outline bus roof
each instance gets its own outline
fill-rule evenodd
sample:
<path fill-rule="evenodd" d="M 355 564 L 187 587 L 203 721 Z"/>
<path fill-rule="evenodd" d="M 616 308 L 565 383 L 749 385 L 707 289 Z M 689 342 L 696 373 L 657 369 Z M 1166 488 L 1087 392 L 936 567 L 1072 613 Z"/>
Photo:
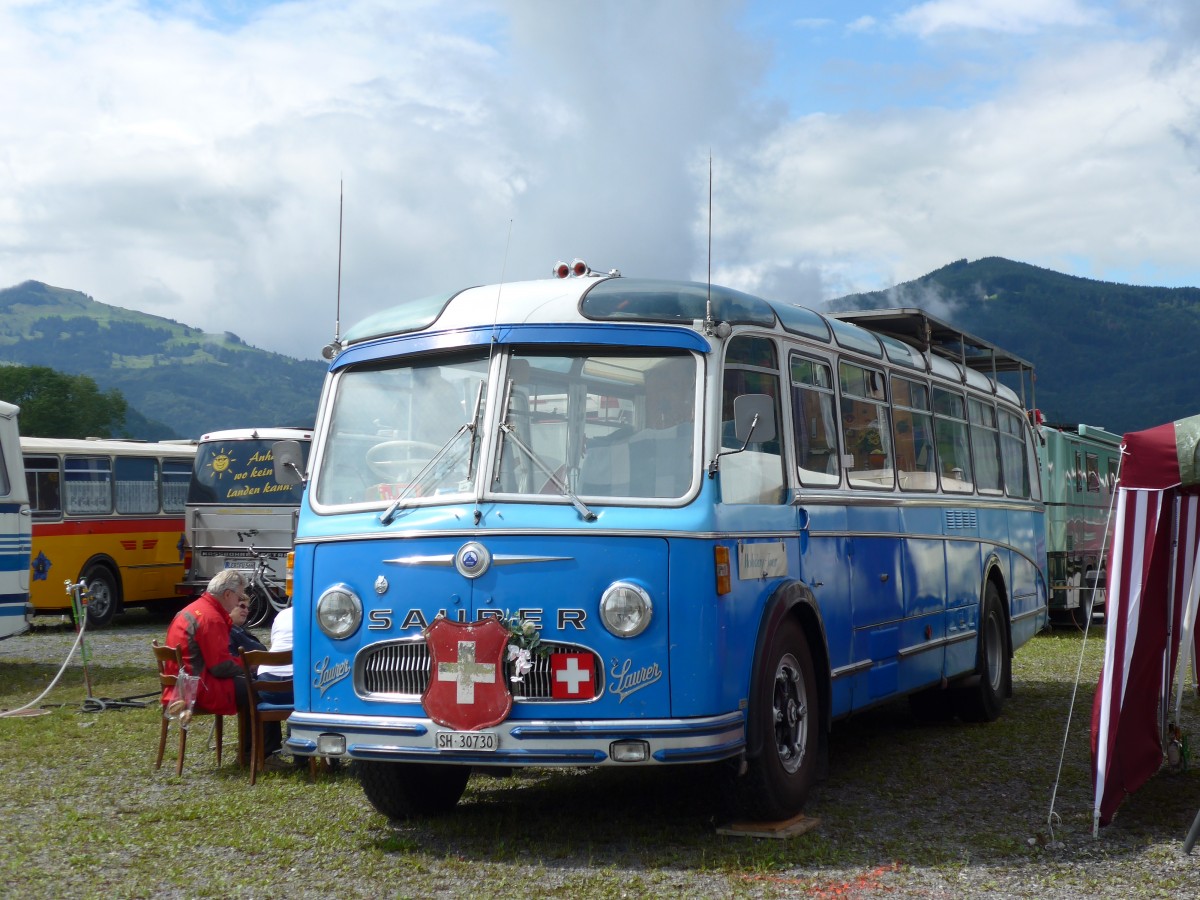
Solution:
<path fill-rule="evenodd" d="M 612 323 L 682 326 L 703 333 L 709 308 L 714 322 L 774 328 L 880 359 L 887 359 L 920 372 L 940 371 L 933 356 L 985 375 L 1006 395 L 1012 391 L 995 380 L 996 373 L 1033 372 L 1033 364 L 918 309 L 866 310 L 825 315 L 791 302 L 767 300 L 722 286 L 693 282 L 623 277 L 612 273 L 472 287 L 456 292 L 432 296 L 381 311 L 348 329 L 343 339 L 346 346 L 392 337 L 427 332 L 465 332 L 493 326 Z M 503 334 L 491 338 L 505 343 Z"/>
<path fill-rule="evenodd" d="M 32 437 L 22 436 L 20 440 L 22 451 L 28 453 L 85 453 L 143 456 L 194 456 L 197 447 L 192 443 L 173 443 L 94 438 L 78 439 L 67 439 Z"/>
<path fill-rule="evenodd" d="M 312 429 L 308 428 L 292 426 L 273 426 L 271 427 L 226 429 L 203 434 L 199 440 L 203 442 L 241 440 L 285 440 L 289 439 L 304 440 L 312 440 Z"/>

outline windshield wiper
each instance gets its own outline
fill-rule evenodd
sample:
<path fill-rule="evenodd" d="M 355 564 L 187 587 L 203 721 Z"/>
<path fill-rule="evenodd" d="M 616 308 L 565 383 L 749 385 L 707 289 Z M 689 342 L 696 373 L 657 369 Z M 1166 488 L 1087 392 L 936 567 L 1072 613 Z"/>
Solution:
<path fill-rule="evenodd" d="M 507 422 L 500 424 L 501 431 L 521 450 L 537 469 L 547 476 L 556 487 L 561 495 L 569 500 L 585 521 L 595 521 L 598 517 L 579 498 L 570 487 L 559 478 L 557 474 L 544 463 L 533 450 L 521 441 L 512 425 Z"/>
<path fill-rule="evenodd" d="M 462 451 L 451 457 L 446 457 L 450 450 L 464 433 L 469 432 L 471 436 L 467 449 L 469 454 L 466 480 L 470 481 L 473 477 L 475 453 L 478 435 L 478 426 L 484 392 L 484 385 L 481 381 L 476 396 L 472 418 L 461 426 L 442 446 L 380 516 L 380 523 L 388 526 L 407 499 L 413 496 L 416 491 L 427 483 L 432 475 L 437 474 L 437 482 L 445 474 L 453 470 L 463 457 Z M 437 465 L 445 458 L 445 465 Z"/>

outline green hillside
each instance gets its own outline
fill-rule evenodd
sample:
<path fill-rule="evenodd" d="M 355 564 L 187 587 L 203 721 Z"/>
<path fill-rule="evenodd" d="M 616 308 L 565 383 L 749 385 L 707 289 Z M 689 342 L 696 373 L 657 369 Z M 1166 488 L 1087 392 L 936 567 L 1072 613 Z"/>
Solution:
<path fill-rule="evenodd" d="M 126 425 L 129 436 L 143 438 L 196 437 L 207 431 L 234 427 L 313 424 L 326 364 L 299 360 L 251 347 L 230 332 L 215 336 L 168 319 L 102 304 L 82 293 L 31 281 L 0 291 L 0 364 L 40 365 L 93 378 L 101 390 L 118 389 L 131 406 Z"/>
<path fill-rule="evenodd" d="M 998 257 L 971 261 L 961 260 L 886 291 L 845 296 L 830 304 L 835 310 L 918 306 L 1037 365 L 1037 404 L 1051 421 L 1097 424 L 1120 434 L 1200 412 L 1200 289 L 1127 286 L 1075 277 Z M 230 333 L 211 335 L 171 320 L 106 305 L 79 292 L 30 282 L 0 291 L 0 362 L 47 366 L 67 373 L 91 375 L 101 390 L 119 389 L 129 403 L 128 430 L 134 438 L 191 437 L 220 428 L 283 424 L 307 425 L 313 422 L 326 365 L 256 349 Z"/>
<path fill-rule="evenodd" d="M 845 296 L 830 305 L 837 310 L 916 306 L 1034 363 L 1037 371 L 1036 402 L 1050 421 L 1097 424 L 1117 433 L 1138 430 L 1200 412 L 1200 289 L 1129 286 L 1075 277 L 998 257 L 973 261 L 959 260 L 920 278 L 885 291 Z"/>

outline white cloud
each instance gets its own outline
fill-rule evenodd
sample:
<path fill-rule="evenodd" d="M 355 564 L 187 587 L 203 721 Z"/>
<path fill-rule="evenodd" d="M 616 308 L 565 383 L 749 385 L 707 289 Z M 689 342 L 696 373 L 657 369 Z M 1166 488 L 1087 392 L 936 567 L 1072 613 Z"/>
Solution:
<path fill-rule="evenodd" d="M 1022 80 L 989 103 L 967 110 L 930 110 L 863 117 L 809 116 L 780 129 L 756 156 L 757 172 L 717 220 L 739 223 L 720 239 L 737 242 L 740 255 L 776 266 L 818 262 L 831 292 L 879 289 L 926 273 L 957 258 L 998 255 L 1102 279 L 1149 259 L 1164 278 L 1195 272 L 1193 238 L 1200 228 L 1200 208 L 1188 199 L 1200 192 L 1200 175 L 1183 136 L 1197 129 L 1189 101 L 1200 78 L 1196 61 L 1165 74 L 1156 71 L 1157 46 L 1098 45 L 1069 58 L 1046 60 L 1027 69 Z M 757 279 L 746 276 L 736 286 L 754 291 Z"/>
<path fill-rule="evenodd" d="M 1095 5 L 1077 0 L 928 0 L 907 10 L 896 17 L 896 24 L 902 30 L 915 32 L 925 38 L 937 33 L 964 30 L 1026 34 L 1050 27 L 1079 27 L 1099 24 L 1107 19 L 1107 14 Z"/>
<path fill-rule="evenodd" d="M 633 5 L 613 0 L 545 5 L 468 0 L 455 4 L 374 0 L 301 0 L 273 5 L 72 0 L 17 4 L 0 0 L 0 287 L 34 278 L 213 331 L 233 331 L 258 346 L 313 358 L 332 335 L 337 287 L 338 182 L 346 182 L 342 328 L 386 305 L 475 283 L 544 277 L 555 259 L 583 256 L 596 268 L 618 267 L 628 275 L 706 277 L 708 155 L 714 168 L 713 273 L 717 281 L 807 303 L 914 278 L 957 258 L 1000 255 L 1092 277 L 1135 270 L 1179 280 L 1197 274 L 1190 238 L 1200 230 L 1194 195 L 1200 168 L 1196 59 L 1184 35 L 1200 31 L 1185 5 L 1151 11 L 1176 23 L 1172 42 L 1078 43 L 1013 61 L 1018 81 L 998 83 L 990 100 L 878 113 L 786 115 L 758 101 L 772 63 L 770 50 L 736 31 L 739 0 L 696 6 L 688 0 Z M 1062 27 L 1095 11 L 1078 1 L 921 5 L 930 35 L 974 10 L 989 29 L 1013 22 Z M 889 73 L 942 63 L 890 56 Z"/>

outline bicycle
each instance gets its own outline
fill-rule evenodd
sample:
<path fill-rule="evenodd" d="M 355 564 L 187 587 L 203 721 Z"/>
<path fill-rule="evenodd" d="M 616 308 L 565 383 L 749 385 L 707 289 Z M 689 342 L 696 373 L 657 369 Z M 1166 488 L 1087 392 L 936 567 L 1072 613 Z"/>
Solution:
<path fill-rule="evenodd" d="M 291 600 L 283 586 L 269 577 L 274 574 L 269 568 L 267 558 L 255 550 L 254 545 L 248 545 L 248 552 L 254 563 L 253 569 L 248 573 L 249 581 L 246 592 L 249 605 L 246 627 L 256 627 L 269 623 L 279 611 L 290 606 Z"/>

